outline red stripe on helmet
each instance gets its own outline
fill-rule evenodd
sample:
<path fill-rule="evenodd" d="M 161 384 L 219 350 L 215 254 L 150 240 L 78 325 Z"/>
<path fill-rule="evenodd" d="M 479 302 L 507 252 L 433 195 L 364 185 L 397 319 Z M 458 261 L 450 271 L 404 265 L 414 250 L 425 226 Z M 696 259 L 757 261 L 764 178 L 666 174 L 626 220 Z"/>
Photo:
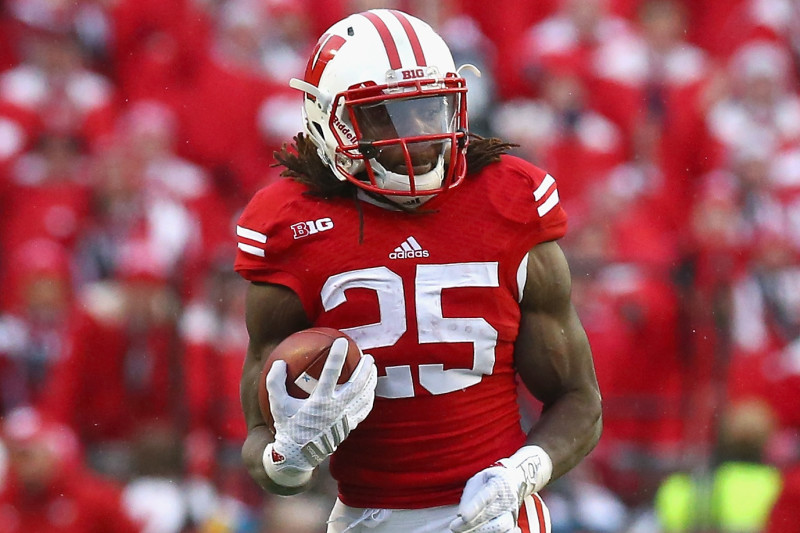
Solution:
<path fill-rule="evenodd" d="M 407 35 L 413 51 L 417 66 L 427 66 L 425 56 L 418 36 L 411 23 L 403 12 L 395 10 L 389 11 L 399 20 Z"/>
<path fill-rule="evenodd" d="M 391 69 L 400 69 L 402 65 L 396 44 L 389 29 L 381 18 L 376 13 L 368 12 L 363 14 L 376 28 L 384 44 L 389 60 Z"/>

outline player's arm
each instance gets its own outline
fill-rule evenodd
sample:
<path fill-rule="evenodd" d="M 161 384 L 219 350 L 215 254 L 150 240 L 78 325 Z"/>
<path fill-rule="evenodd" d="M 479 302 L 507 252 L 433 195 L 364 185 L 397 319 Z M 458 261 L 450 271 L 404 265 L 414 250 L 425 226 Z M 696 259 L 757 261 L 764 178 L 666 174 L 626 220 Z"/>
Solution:
<path fill-rule="evenodd" d="M 300 399 L 290 396 L 286 389 L 286 363 L 280 359 L 273 362 L 263 384 L 259 382 L 264 363 L 273 349 L 290 334 L 310 326 L 298 297 L 290 290 L 275 285 L 251 284 L 247 294 L 246 319 L 250 340 L 241 383 L 242 404 L 248 427 L 248 436 L 243 448 L 243 456 L 249 472 L 263 488 L 282 495 L 294 494 L 305 489 L 318 465 L 336 450 L 338 446 L 366 417 L 372 409 L 377 381 L 377 370 L 371 355 L 364 353 L 345 384 L 337 385 L 348 351 L 348 339 L 340 338 L 333 341 L 316 385 L 308 398 Z M 275 434 L 266 426 L 260 411 L 258 389 L 266 385 Z"/>
<path fill-rule="evenodd" d="M 548 455 L 552 465 L 551 479 L 558 478 L 579 463 L 597 444 L 602 430 L 601 400 L 588 339 L 571 301 L 571 278 L 567 262 L 561 249 L 555 241 L 538 244 L 529 254 L 526 285 L 521 304 L 522 315 L 520 329 L 515 348 L 515 360 L 520 378 L 533 395 L 543 403 L 543 410 L 540 418 L 528 434 L 527 444 L 540 447 Z"/>
<path fill-rule="evenodd" d="M 262 460 L 263 454 L 267 445 L 274 441 L 274 436 L 264 421 L 259 407 L 258 392 L 261 371 L 270 352 L 285 338 L 295 332 L 311 326 L 299 298 L 293 291 L 283 286 L 251 282 L 247 290 L 246 309 L 246 324 L 249 337 L 249 344 L 243 368 L 240 386 L 240 396 L 248 433 L 242 451 L 243 461 L 250 474 L 261 487 L 274 493 L 286 495 L 301 492 L 306 486 L 290 488 L 281 486 L 273 482 L 266 473 Z"/>
<path fill-rule="evenodd" d="M 515 360 L 518 372 L 524 384 L 544 405 L 542 415 L 529 433 L 525 445 L 514 454 L 479 472 L 468 481 L 459 504 L 459 515 L 450 525 L 452 531 L 476 533 L 515 531 L 519 507 L 525 497 L 540 490 L 550 481 L 569 471 L 597 444 L 601 431 L 601 401 L 588 340 L 571 302 L 571 279 L 567 262 L 559 246 L 554 241 L 537 245 L 529 252 L 526 282 L 521 303 L 521 319 L 519 335 L 515 345 Z"/>

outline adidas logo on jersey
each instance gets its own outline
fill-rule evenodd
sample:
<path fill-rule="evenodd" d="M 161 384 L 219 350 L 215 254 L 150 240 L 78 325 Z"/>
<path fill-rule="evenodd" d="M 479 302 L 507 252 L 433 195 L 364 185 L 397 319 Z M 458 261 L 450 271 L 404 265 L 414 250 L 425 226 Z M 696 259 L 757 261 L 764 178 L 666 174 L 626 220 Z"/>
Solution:
<path fill-rule="evenodd" d="M 416 258 L 429 257 L 429 252 L 423 249 L 413 236 L 409 236 L 405 241 L 392 252 L 388 254 L 390 259 L 399 259 Z"/>

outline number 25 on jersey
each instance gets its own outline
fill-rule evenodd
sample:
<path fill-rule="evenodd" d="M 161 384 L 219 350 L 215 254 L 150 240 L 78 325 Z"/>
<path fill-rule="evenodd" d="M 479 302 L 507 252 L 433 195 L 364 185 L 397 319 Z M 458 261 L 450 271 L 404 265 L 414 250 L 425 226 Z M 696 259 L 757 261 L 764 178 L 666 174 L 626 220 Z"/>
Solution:
<path fill-rule="evenodd" d="M 498 262 L 473 262 L 465 263 L 417 265 L 414 287 L 414 299 L 416 310 L 418 343 L 473 343 L 473 359 L 471 368 L 444 369 L 442 364 L 419 364 L 420 385 L 432 394 L 444 394 L 472 386 L 480 382 L 483 376 L 491 374 L 495 363 L 495 349 L 498 333 L 485 319 L 465 317 L 453 318 L 444 317 L 442 309 L 442 290 L 463 287 L 499 287 Z M 386 266 L 343 272 L 328 278 L 320 293 L 324 309 L 328 312 L 347 301 L 345 290 L 357 288 L 372 290 L 376 292 L 380 316 L 376 323 L 341 329 L 354 339 L 363 350 L 393 346 L 408 329 L 404 286 L 400 276 Z M 415 396 L 411 365 L 386 366 L 386 375 L 379 377 L 376 395 L 387 398 L 407 398 Z"/>

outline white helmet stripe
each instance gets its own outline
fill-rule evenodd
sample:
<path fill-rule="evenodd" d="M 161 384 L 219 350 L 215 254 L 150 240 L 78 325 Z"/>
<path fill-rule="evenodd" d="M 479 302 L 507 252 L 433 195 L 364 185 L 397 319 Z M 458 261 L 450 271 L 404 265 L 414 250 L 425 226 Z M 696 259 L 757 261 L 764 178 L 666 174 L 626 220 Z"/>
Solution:
<path fill-rule="evenodd" d="M 367 11 L 369 12 L 361 13 L 374 25 L 380 36 L 386 50 L 389 60 L 390 68 L 395 70 L 400 69 L 402 65 L 396 44 L 390 31 L 386 24 L 376 13 Z"/>
<path fill-rule="evenodd" d="M 413 51 L 417 66 L 427 66 L 425 56 L 418 36 L 411 23 L 405 15 L 404 13 L 396 10 L 392 10 L 390 11 L 400 22 L 407 35 Z"/>

